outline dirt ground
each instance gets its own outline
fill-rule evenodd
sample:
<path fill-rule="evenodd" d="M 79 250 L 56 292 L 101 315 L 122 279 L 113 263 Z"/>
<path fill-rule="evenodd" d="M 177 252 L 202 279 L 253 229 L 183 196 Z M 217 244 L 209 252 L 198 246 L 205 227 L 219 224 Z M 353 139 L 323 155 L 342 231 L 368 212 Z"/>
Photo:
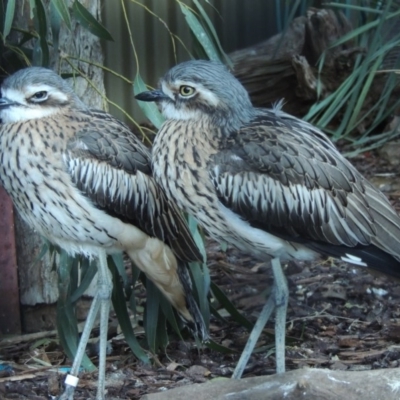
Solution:
<path fill-rule="evenodd" d="M 294 263 L 284 266 L 290 289 L 290 297 L 287 321 L 287 337 L 286 360 L 288 371 L 304 366 L 346 370 L 361 370 L 398 367 L 400 356 L 400 284 L 391 277 L 371 275 L 367 270 L 354 267 L 333 259 L 327 259 L 312 263 Z M 172 336 L 165 354 L 159 354 L 152 366 L 141 365 L 133 356 L 122 338 L 116 335 L 111 341 L 114 350 L 108 358 L 107 366 L 108 398 L 137 399 L 146 394 L 196 382 L 202 382 L 219 376 L 230 377 L 248 337 L 246 330 L 227 317 L 225 322 L 215 319 L 211 321 L 210 333 L 214 341 L 231 349 L 233 353 L 223 354 L 207 348 L 198 349 L 191 338 L 184 343 Z M 64 375 L 55 371 L 58 364 L 69 365 L 60 348 L 51 338 L 8 345 L 0 345 L 0 399 L 27 399 L 31 400 L 54 399 L 61 389 Z M 217 244 L 210 241 L 207 247 L 212 278 L 225 292 L 244 315 L 254 322 L 263 305 L 271 282 L 271 275 L 268 266 L 240 253 L 233 248 L 223 253 Z M 396 208 L 400 211 L 399 167 L 393 167 L 375 153 L 368 153 L 351 160 L 363 174 L 374 181 L 389 197 Z M 252 376 L 274 373 L 275 365 L 273 331 L 273 322 L 269 322 L 247 367 L 244 376 Z M 75 399 L 95 398 L 96 377 L 96 373 L 82 375 Z M 54 367 L 44 366 L 47 359 Z"/>

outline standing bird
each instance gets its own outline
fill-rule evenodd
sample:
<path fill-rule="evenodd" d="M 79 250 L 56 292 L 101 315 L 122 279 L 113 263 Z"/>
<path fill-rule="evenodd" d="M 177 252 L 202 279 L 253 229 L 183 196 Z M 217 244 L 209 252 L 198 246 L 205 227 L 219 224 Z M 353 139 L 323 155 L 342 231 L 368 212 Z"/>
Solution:
<path fill-rule="evenodd" d="M 279 262 L 289 260 L 313 260 L 320 254 L 336 257 L 357 265 L 371 267 L 389 274 L 400 276 L 400 218 L 383 194 L 364 178 L 338 151 L 331 142 L 319 129 L 282 111 L 279 105 L 271 109 L 254 109 L 244 86 L 220 63 L 200 60 L 181 63 L 174 67 L 161 79 L 159 89 L 137 95 L 138 100 L 158 102 L 166 119 L 155 139 L 153 147 L 153 175 L 170 199 L 198 220 L 214 238 L 227 242 L 263 261 L 271 260 L 274 279 L 273 290 L 255 326 L 232 377 L 240 378 L 249 357 L 263 328 L 271 313 L 275 308 L 276 365 L 278 374 L 285 371 L 285 328 L 288 299 L 288 287 Z"/>
<path fill-rule="evenodd" d="M 90 109 L 80 100 L 69 85 L 57 74 L 45 68 L 31 67 L 16 72 L 2 83 L 0 103 L 0 117 L 3 123 L 0 127 L 0 182 L 11 197 L 18 211 L 32 228 L 72 255 L 80 253 L 98 260 L 98 285 L 71 371 L 66 380 L 66 389 L 61 399 L 72 399 L 78 380 L 77 375 L 93 323 L 100 307 L 100 349 L 97 400 L 104 400 L 107 329 L 112 283 L 107 264 L 107 254 L 124 251 L 131 259 L 156 285 L 197 335 L 203 339 L 207 338 L 207 330 L 191 291 L 191 283 L 187 268 L 187 262 L 201 260 L 201 255 L 179 210 L 167 198 L 152 176 L 150 152 L 129 129 L 126 125 L 104 112 Z"/>

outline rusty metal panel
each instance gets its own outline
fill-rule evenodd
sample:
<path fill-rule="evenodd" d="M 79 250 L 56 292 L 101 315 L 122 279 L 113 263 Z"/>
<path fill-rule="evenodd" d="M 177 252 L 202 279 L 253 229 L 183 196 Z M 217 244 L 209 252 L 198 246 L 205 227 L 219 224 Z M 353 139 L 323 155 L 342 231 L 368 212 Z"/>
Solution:
<path fill-rule="evenodd" d="M 20 306 L 19 301 L 18 278 L 16 256 L 16 249 L 14 229 L 14 218 L 12 201 L 2 187 L 0 187 L 0 334 L 21 334 Z"/>

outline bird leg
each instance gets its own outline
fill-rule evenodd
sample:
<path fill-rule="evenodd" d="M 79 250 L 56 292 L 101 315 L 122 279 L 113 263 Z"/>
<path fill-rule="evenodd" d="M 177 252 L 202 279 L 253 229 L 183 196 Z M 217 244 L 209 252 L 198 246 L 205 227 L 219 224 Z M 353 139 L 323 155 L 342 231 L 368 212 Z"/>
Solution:
<path fill-rule="evenodd" d="M 104 250 L 100 250 L 98 257 L 98 290 L 92 302 L 81 337 L 71 370 L 65 380 L 65 390 L 58 400 L 73 400 L 74 391 L 79 381 L 78 376 L 79 370 L 91 332 L 91 331 L 100 307 L 100 338 L 98 378 L 97 400 L 104 400 L 105 382 L 106 352 L 107 344 L 108 322 L 112 284 L 111 277 L 108 269 L 107 260 L 107 256 Z"/>
<path fill-rule="evenodd" d="M 271 314 L 275 307 L 275 303 L 274 294 L 272 293 L 269 297 L 260 314 L 255 324 L 240 358 L 232 375 L 232 379 L 240 379 L 242 375 L 255 346 L 260 335 L 265 325 L 269 319 Z"/>
<path fill-rule="evenodd" d="M 288 300 L 288 289 L 286 279 L 283 273 L 279 258 L 273 258 L 271 262 L 274 278 L 274 284 L 272 292 L 262 310 L 255 324 L 232 376 L 232 379 L 240 379 L 242 375 L 259 337 L 265 325 L 269 319 L 274 309 L 276 310 L 275 331 L 276 355 L 276 369 L 277 373 L 281 373 L 285 372 L 285 337 L 286 315 Z"/>
<path fill-rule="evenodd" d="M 99 256 L 99 274 L 101 270 L 99 277 L 99 283 L 98 288 L 101 302 L 100 307 L 100 343 L 98 375 L 98 384 L 96 400 L 105 400 L 105 383 L 106 357 L 109 313 L 110 307 L 110 301 L 112 289 L 112 280 L 107 263 L 107 257 L 106 253 L 102 251 L 104 257 Z"/>
<path fill-rule="evenodd" d="M 274 278 L 274 293 L 276 311 L 275 314 L 275 342 L 276 350 L 275 348 L 276 360 L 276 373 L 285 373 L 285 341 L 286 319 L 289 296 L 287 281 L 282 269 L 280 261 L 277 257 L 271 260 L 271 261 Z"/>

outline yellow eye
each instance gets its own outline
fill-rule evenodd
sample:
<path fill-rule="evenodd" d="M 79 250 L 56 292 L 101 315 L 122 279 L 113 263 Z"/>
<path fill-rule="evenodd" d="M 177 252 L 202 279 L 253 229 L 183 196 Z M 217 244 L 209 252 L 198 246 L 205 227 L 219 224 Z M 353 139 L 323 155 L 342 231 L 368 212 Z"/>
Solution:
<path fill-rule="evenodd" d="M 193 87 L 184 85 L 179 87 L 179 94 L 182 96 L 187 97 L 193 95 L 195 93 L 195 89 Z"/>

